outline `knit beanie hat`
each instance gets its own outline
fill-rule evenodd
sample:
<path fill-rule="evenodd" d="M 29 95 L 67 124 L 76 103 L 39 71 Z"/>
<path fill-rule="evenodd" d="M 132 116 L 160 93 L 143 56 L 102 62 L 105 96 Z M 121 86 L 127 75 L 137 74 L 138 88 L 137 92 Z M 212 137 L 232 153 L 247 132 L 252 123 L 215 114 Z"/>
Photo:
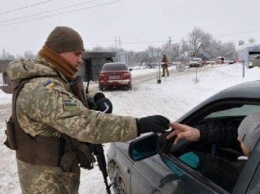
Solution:
<path fill-rule="evenodd" d="M 260 113 L 256 113 L 249 115 L 243 119 L 243 120 L 240 124 L 239 128 L 238 129 L 238 136 L 242 141 L 249 149 L 250 153 L 252 151 L 260 136 Z"/>
<path fill-rule="evenodd" d="M 58 53 L 66 52 L 75 51 L 81 50 L 84 51 L 83 41 L 81 37 L 78 32 L 77 32 L 71 28 L 64 26 L 57 26 L 49 35 L 45 43 L 45 47 L 46 46 L 55 52 Z"/>

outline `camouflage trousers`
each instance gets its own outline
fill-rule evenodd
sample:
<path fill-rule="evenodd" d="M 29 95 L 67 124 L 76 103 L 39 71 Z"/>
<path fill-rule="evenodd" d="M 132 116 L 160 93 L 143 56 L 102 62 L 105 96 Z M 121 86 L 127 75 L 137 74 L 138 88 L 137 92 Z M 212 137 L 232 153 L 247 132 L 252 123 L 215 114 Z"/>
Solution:
<path fill-rule="evenodd" d="M 165 75 L 169 76 L 169 71 L 167 66 L 163 66 L 162 69 L 163 69 L 163 73 L 162 76 L 167 76 Z"/>
<path fill-rule="evenodd" d="M 22 191 L 23 194 L 78 194 L 79 185 L 80 181 L 80 170 L 79 168 L 75 170 L 75 173 L 67 172 L 62 172 L 61 168 L 57 167 L 44 166 L 40 166 L 34 165 L 17 160 L 17 163 L 19 179 Z"/>

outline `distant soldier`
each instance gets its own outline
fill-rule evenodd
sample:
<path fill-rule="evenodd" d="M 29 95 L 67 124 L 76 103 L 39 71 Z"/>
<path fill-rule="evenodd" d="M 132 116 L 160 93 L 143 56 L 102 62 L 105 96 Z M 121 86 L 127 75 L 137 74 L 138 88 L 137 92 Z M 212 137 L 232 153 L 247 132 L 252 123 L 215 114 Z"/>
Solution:
<path fill-rule="evenodd" d="M 5 144 L 12 149 L 16 150 L 17 164 L 20 183 L 23 194 L 35 193 L 62 194 L 78 194 L 80 179 L 80 166 L 87 168 L 94 161 L 86 143 L 87 142 L 95 144 L 131 140 L 143 133 L 150 132 L 162 133 L 169 128 L 169 120 L 161 115 L 150 116 L 138 119 L 128 116 L 119 116 L 88 109 L 84 103 L 75 97 L 75 93 L 83 93 L 79 89 L 74 91 L 75 75 L 82 61 L 82 54 L 84 50 L 83 41 L 79 33 L 69 27 L 61 26 L 57 26 L 49 35 L 44 45 L 38 54 L 37 58 L 32 60 L 16 61 L 11 62 L 8 67 L 8 74 L 14 84 L 12 117 L 7 124 L 7 132 L 8 138 Z M 105 103 L 105 100 L 98 99 L 100 103 Z M 110 106 L 107 102 L 103 107 Z"/>
<path fill-rule="evenodd" d="M 163 72 L 162 77 L 166 75 L 165 74 L 166 72 L 168 77 L 169 76 L 169 72 L 168 67 L 169 62 L 167 56 L 165 55 L 163 55 L 162 62 L 162 66 Z"/>
<path fill-rule="evenodd" d="M 221 57 L 221 64 L 225 63 L 224 62 L 224 57 Z"/>

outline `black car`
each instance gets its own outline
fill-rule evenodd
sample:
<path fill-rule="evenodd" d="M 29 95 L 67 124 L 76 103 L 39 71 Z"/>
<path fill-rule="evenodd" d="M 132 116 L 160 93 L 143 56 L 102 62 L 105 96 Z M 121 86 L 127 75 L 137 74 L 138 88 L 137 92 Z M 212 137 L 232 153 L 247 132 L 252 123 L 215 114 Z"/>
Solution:
<path fill-rule="evenodd" d="M 142 136 L 135 140 L 125 143 L 111 143 L 108 152 L 108 168 L 109 174 L 115 193 L 140 194 L 144 194 L 161 193 L 165 194 L 180 193 L 186 194 L 195 193 L 201 194 L 220 193 L 232 193 L 236 194 L 243 193 L 260 193 L 260 142 L 259 138 L 255 147 L 248 160 L 242 161 L 241 154 L 234 150 L 221 147 L 215 144 L 208 144 L 200 142 L 192 142 L 184 140 L 175 145 L 172 144 L 173 139 L 166 141 L 165 135 L 150 134 Z M 202 125 L 216 125 L 228 130 L 232 127 L 237 129 L 243 118 L 252 113 L 260 112 L 260 81 L 253 81 L 228 88 L 212 96 L 197 106 L 176 121 L 195 127 L 199 127 Z M 245 163 L 239 166 L 238 162 Z"/>

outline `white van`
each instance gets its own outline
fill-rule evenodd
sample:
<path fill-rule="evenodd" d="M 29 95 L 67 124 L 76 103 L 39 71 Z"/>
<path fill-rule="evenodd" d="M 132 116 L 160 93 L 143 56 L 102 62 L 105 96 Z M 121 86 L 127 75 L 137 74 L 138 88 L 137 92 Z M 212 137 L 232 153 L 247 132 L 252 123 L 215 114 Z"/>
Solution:
<path fill-rule="evenodd" d="M 193 58 L 189 63 L 189 67 L 202 67 L 204 64 L 204 60 L 203 62 L 202 58 Z"/>

